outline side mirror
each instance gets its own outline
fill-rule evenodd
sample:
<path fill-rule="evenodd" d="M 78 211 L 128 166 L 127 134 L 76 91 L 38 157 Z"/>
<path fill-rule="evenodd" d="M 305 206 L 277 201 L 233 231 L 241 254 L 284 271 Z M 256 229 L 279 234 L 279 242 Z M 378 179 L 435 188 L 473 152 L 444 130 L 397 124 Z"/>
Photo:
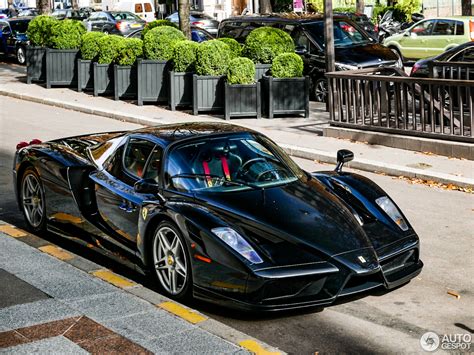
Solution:
<path fill-rule="evenodd" d="M 148 194 L 153 193 L 157 193 L 159 189 L 159 187 L 155 180 L 151 179 L 141 179 L 134 184 L 134 191 L 138 193 Z"/>
<path fill-rule="evenodd" d="M 304 55 L 308 53 L 306 46 L 297 46 L 295 49 L 295 53 L 299 55 Z"/>
<path fill-rule="evenodd" d="M 344 149 L 340 150 L 338 150 L 337 155 L 337 165 L 335 169 L 336 172 L 340 173 L 344 164 L 353 160 L 354 158 L 354 154 L 352 151 Z"/>
<path fill-rule="evenodd" d="M 409 31 L 405 31 L 407 32 L 404 32 L 403 36 L 407 37 L 411 36 L 411 33 Z"/>

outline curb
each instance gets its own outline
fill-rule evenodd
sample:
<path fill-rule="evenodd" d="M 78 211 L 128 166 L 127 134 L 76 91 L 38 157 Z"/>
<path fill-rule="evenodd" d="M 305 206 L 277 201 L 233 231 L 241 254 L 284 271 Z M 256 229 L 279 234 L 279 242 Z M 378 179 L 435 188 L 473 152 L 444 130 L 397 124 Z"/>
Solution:
<path fill-rule="evenodd" d="M 184 320 L 201 329 L 237 346 L 244 350 L 257 355 L 285 355 L 286 353 L 216 320 L 212 319 L 196 310 L 190 308 L 166 297 L 127 278 L 101 266 L 68 250 L 65 250 L 45 240 L 6 222 L 0 220 L 0 233 L 12 238 L 14 238 L 75 268 L 87 273 L 90 276 L 102 280 L 159 308 L 171 314 Z"/>
<path fill-rule="evenodd" d="M 345 165 L 349 167 L 364 171 L 382 173 L 392 176 L 403 176 L 409 178 L 415 178 L 445 184 L 452 184 L 463 188 L 474 189 L 474 179 L 450 175 L 445 173 L 429 172 L 429 171 L 376 161 L 358 158 Z M 174 121 L 161 118 L 152 119 L 144 116 L 128 114 L 126 115 L 117 111 L 101 109 L 93 109 L 90 107 L 79 104 L 65 103 L 59 100 L 39 98 L 35 96 L 15 93 L 0 89 L 0 95 L 61 108 L 127 122 L 145 125 L 153 125 L 171 123 Z M 295 157 L 319 161 L 325 163 L 336 164 L 335 153 L 291 145 L 278 143 L 287 153 Z"/>

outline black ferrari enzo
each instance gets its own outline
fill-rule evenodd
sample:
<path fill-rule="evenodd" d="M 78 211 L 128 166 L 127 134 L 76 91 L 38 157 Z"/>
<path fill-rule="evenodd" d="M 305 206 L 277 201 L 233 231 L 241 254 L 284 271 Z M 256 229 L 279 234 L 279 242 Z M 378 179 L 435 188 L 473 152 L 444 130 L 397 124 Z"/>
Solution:
<path fill-rule="evenodd" d="M 297 166 L 282 149 L 262 134 L 233 125 L 209 123 L 189 123 L 146 128 L 133 131 L 84 135 L 45 142 L 35 141 L 18 144 L 14 164 L 14 182 L 19 206 L 30 229 L 34 231 L 48 230 L 80 242 L 98 246 L 109 255 L 125 256 L 129 264 L 156 277 L 166 294 L 177 299 L 190 296 L 237 308 L 255 310 L 274 310 L 330 304 L 339 297 L 379 287 L 390 289 L 406 283 L 420 272 L 423 265 L 419 257 L 419 239 L 402 212 L 382 189 L 365 177 L 341 171 L 342 164 L 354 157 L 350 151 L 338 151 L 338 166 L 335 171 L 308 173 Z"/>

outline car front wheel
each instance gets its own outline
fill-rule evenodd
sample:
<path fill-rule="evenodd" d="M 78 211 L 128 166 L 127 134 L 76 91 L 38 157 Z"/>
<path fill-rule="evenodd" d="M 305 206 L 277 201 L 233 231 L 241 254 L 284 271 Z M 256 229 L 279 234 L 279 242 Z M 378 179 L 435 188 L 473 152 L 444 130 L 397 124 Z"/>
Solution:
<path fill-rule="evenodd" d="M 320 78 L 313 82 L 313 94 L 315 101 L 320 102 L 326 102 L 328 93 L 328 85 L 327 80 L 323 78 Z"/>
<path fill-rule="evenodd" d="M 16 54 L 17 62 L 22 65 L 24 65 L 26 62 L 26 55 L 25 48 L 23 47 L 18 47 Z"/>
<path fill-rule="evenodd" d="M 28 167 L 25 171 L 22 178 L 20 188 L 20 203 L 28 228 L 36 232 L 43 231 L 46 227 L 46 221 L 45 196 L 43 186 L 39 177 L 39 176 L 33 167 Z"/>
<path fill-rule="evenodd" d="M 192 289 L 192 275 L 190 261 L 186 246 L 185 241 L 178 229 L 174 224 L 165 221 L 160 223 L 155 231 L 153 239 L 153 268 L 160 285 L 168 296 L 175 299 L 183 299 L 189 297 Z"/>

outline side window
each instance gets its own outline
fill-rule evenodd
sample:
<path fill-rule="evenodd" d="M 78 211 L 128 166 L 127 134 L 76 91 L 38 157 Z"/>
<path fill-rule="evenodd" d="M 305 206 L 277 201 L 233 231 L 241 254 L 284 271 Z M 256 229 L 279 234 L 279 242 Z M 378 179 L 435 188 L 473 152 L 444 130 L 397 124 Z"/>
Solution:
<path fill-rule="evenodd" d="M 467 62 L 472 63 L 474 62 L 474 48 L 471 47 L 465 51 L 464 50 L 463 61 Z"/>
<path fill-rule="evenodd" d="M 456 35 L 464 35 L 464 22 L 460 21 L 456 21 Z"/>
<path fill-rule="evenodd" d="M 455 33 L 455 21 L 445 20 L 438 20 L 433 31 L 432 35 L 454 35 Z"/>
<path fill-rule="evenodd" d="M 136 3 L 135 6 L 135 11 L 133 12 L 138 13 L 142 13 L 143 11 L 143 5 L 140 3 Z"/>
<path fill-rule="evenodd" d="M 150 3 L 146 3 L 144 4 L 145 12 L 152 12 L 152 8 Z"/>
<path fill-rule="evenodd" d="M 411 32 L 416 34 L 419 36 L 423 36 L 430 35 L 434 24 L 434 21 L 425 21 L 415 26 L 411 31 Z"/>
<path fill-rule="evenodd" d="M 156 145 L 153 150 L 149 159 L 143 175 L 143 179 L 152 179 L 156 181 L 158 183 L 161 170 L 163 153 L 163 149 L 160 146 Z"/>
<path fill-rule="evenodd" d="M 143 176 L 145 167 L 148 159 L 155 145 L 151 142 L 139 139 L 132 139 L 128 143 L 125 150 L 124 157 L 124 167 L 127 172 L 136 177 L 140 178 Z"/>
<path fill-rule="evenodd" d="M 91 21 L 97 21 L 99 17 L 100 14 L 99 13 L 95 13 L 91 15 L 89 19 Z"/>
<path fill-rule="evenodd" d="M 124 145 L 120 146 L 115 152 L 104 164 L 104 166 L 105 170 L 113 176 L 121 180 L 123 180 L 123 173 L 122 166 Z"/>

